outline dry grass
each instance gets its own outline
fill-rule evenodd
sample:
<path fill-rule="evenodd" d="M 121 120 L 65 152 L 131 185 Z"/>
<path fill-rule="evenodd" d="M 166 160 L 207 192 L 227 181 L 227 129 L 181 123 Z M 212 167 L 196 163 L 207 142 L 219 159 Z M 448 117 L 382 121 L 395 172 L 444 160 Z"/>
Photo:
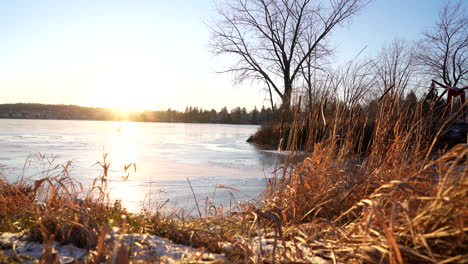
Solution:
<path fill-rule="evenodd" d="M 467 166 L 468 144 L 459 144 L 436 160 L 431 160 L 432 154 L 440 134 L 450 121 L 440 124 L 440 118 L 423 110 L 424 100 L 414 105 L 405 104 L 397 97 L 383 98 L 374 111 L 363 114 L 360 109 L 345 107 L 339 104 L 334 106 L 334 116 L 328 116 L 323 112 L 326 106 L 320 106 L 301 119 L 297 112 L 288 141 L 288 149 L 294 151 L 298 145 L 295 136 L 303 128 L 303 124 L 307 124 L 309 140 L 304 148 L 310 152 L 304 160 L 298 160 L 293 153 L 283 168 L 282 174 L 270 181 L 261 211 L 276 217 L 268 217 L 270 224 L 280 219 L 283 230 L 283 239 L 308 247 L 321 256 L 334 261 L 378 263 L 466 263 L 468 256 L 467 226 L 468 222 L 468 170 Z M 365 144 L 365 131 L 370 121 L 374 124 L 370 144 Z M 298 254 L 290 258 L 284 253 L 278 253 L 283 262 L 305 260 Z M 365 155 L 355 149 L 363 148 Z M 274 261 L 271 256 L 266 261 Z"/>
<path fill-rule="evenodd" d="M 52 245 L 54 241 L 73 245 L 90 250 L 90 262 L 98 263 L 112 257 L 113 248 L 109 248 L 104 241 L 105 236 L 110 232 L 112 227 L 118 227 L 124 232 L 131 232 L 144 233 L 150 222 L 158 218 L 135 214 L 129 214 L 121 205 L 119 201 L 112 201 L 108 198 L 107 181 L 107 172 L 110 165 L 105 154 L 101 163 L 104 172 L 96 179 L 90 189 L 85 191 L 78 182 L 69 176 L 70 162 L 62 165 L 54 165 L 55 159 L 47 159 L 45 155 L 38 154 L 38 159 L 47 164 L 47 169 L 38 180 L 33 181 L 21 178 L 15 182 L 5 181 L 3 173 L 0 182 L 0 222 L 1 232 L 20 232 L 25 231 L 29 232 L 28 240 L 42 242 L 44 246 L 44 252 L 40 263 L 49 263 L 54 257 L 52 250 Z"/>
<path fill-rule="evenodd" d="M 466 263 L 468 258 L 468 170 L 467 166 L 468 144 L 460 144 L 450 150 L 434 155 L 434 147 L 446 124 L 441 124 L 436 115 L 428 114 L 425 100 L 413 105 L 406 104 L 396 95 L 384 98 L 370 110 L 322 99 L 316 109 L 306 114 L 296 111 L 294 122 L 288 125 L 282 124 L 273 129 L 280 130 L 278 142 L 293 152 L 280 169 L 277 177 L 269 180 L 269 187 L 263 194 L 262 204 L 256 205 L 249 203 L 239 204 L 227 212 L 224 208 L 207 203 L 203 217 L 193 217 L 180 210 L 164 216 L 160 207 L 140 214 L 130 214 L 117 202 L 108 199 L 107 174 L 110 164 L 105 155 L 100 163 L 103 173 L 95 180 L 91 189 L 86 192 L 68 174 L 69 164 L 54 167 L 40 180 L 33 182 L 22 180 L 13 183 L 0 179 L 0 232 L 30 230 L 31 238 L 47 245 L 42 262 L 46 263 L 52 258 L 51 247 L 53 241 L 71 243 L 91 250 L 89 262 L 98 263 L 117 258 L 125 262 L 128 257 L 118 243 L 113 246 L 104 243 L 104 237 L 114 227 L 119 227 L 122 232 L 152 233 L 185 244 L 213 252 L 225 253 L 231 261 L 247 263 L 311 262 L 314 255 L 333 262 L 352 263 Z M 299 147 L 307 152 L 306 158 L 293 155 Z"/>

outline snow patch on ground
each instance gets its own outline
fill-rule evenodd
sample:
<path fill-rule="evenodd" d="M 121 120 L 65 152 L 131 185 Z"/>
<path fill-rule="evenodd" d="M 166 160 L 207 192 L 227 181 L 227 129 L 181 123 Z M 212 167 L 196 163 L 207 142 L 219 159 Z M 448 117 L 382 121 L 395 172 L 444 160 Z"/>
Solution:
<path fill-rule="evenodd" d="M 110 248 L 114 249 L 113 257 L 119 254 L 118 251 L 122 249 L 128 259 L 134 262 L 160 262 L 169 263 L 192 262 L 201 263 L 208 262 L 210 263 L 223 262 L 224 256 L 201 251 L 197 249 L 190 247 L 173 243 L 167 239 L 153 235 L 143 234 L 120 234 L 113 232 L 110 234 L 106 235 L 105 241 Z M 28 242 L 27 234 L 19 233 L 2 233 L 0 236 L 0 249 L 5 257 L 18 257 L 27 263 L 35 263 L 40 259 L 44 252 L 44 245 L 36 242 Z M 52 253 L 59 263 L 84 263 L 95 256 L 97 252 L 79 248 L 73 245 L 55 242 L 51 245 Z"/>

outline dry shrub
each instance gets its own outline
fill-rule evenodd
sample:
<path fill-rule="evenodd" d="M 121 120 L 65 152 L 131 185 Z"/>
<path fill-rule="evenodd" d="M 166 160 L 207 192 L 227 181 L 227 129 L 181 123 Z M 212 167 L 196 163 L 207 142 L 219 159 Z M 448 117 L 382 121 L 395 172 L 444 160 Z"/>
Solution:
<path fill-rule="evenodd" d="M 154 213 L 130 214 L 121 205 L 120 201 L 110 201 L 107 186 L 107 173 L 110 167 L 110 162 L 106 160 L 107 155 L 103 155 L 103 161 L 96 163 L 102 166 L 103 171 L 101 175 L 95 179 L 91 188 L 85 191 L 78 182 L 71 177 L 69 173 L 71 166 L 71 162 L 55 165 L 55 158 L 48 158 L 44 155 L 38 154 L 33 161 L 27 163 L 45 169 L 38 180 L 22 179 L 12 183 L 0 179 L 0 232 L 14 232 L 25 231 L 29 233 L 29 240 L 43 243 L 44 251 L 40 263 L 51 263 L 56 261 L 57 257 L 53 249 L 53 242 L 69 243 L 79 247 L 89 249 L 89 260 L 97 263 L 106 262 L 112 257 L 123 260 L 129 257 L 118 250 L 122 246 L 118 243 L 111 243 L 105 240 L 106 236 L 114 227 L 119 229 L 121 234 L 126 232 L 135 233 L 153 233 L 166 227 L 171 227 L 171 223 L 174 219 L 170 216 L 166 218 L 159 211 Z"/>
<path fill-rule="evenodd" d="M 468 155 L 468 144 L 457 146 L 437 161 L 429 163 L 422 171 L 409 178 L 400 180 L 394 180 L 382 185 L 371 194 L 367 199 L 363 199 L 343 215 L 358 212 L 355 220 L 342 227 L 343 236 L 337 236 L 334 241 L 337 245 L 352 248 L 356 254 L 344 256 L 345 259 L 354 258 L 369 263 L 375 263 L 381 261 L 393 263 L 413 262 L 422 263 L 464 263 L 468 257 L 468 187 L 468 172 L 466 168 L 460 167 L 459 161 Z M 426 172 L 433 177 L 438 175 L 440 178 L 438 182 L 431 181 L 425 177 Z M 439 171 L 434 175 L 434 166 Z"/>
<path fill-rule="evenodd" d="M 281 138 L 286 138 L 290 133 L 290 129 L 291 129 L 290 125 L 286 124 L 283 125 L 279 124 L 263 124 L 260 128 L 252 137 L 252 142 L 256 143 L 264 148 L 270 148 L 274 147 L 281 145 L 281 149 L 285 149 L 287 140 Z"/>
<path fill-rule="evenodd" d="M 345 167 L 338 161 L 332 160 L 325 150 L 317 145 L 314 152 L 295 168 L 290 173 L 289 177 L 285 180 L 279 181 L 270 186 L 270 193 L 268 193 L 264 202 L 266 209 L 273 211 L 282 216 L 283 222 L 299 223 L 310 220 L 312 216 L 317 216 L 331 218 L 340 214 L 340 210 L 343 206 L 340 201 L 347 197 L 346 191 L 351 191 L 349 190 L 362 179 L 353 177 L 360 175 L 359 171 L 353 172 L 353 170 L 358 170 L 351 166 L 346 170 L 340 169 Z"/>
<path fill-rule="evenodd" d="M 36 225 L 30 231 L 32 239 L 45 241 L 50 238 L 60 242 L 71 243 L 79 247 L 86 248 L 90 248 L 96 245 L 98 236 L 100 232 L 100 228 L 98 224 L 95 220 L 96 216 L 91 214 L 88 209 L 92 202 L 85 198 L 85 200 L 78 199 L 80 193 L 75 190 L 76 183 L 66 173 L 65 175 L 42 179 L 36 182 L 35 191 L 36 189 L 36 197 L 40 202 L 36 203 L 34 207 Z"/>
<path fill-rule="evenodd" d="M 320 251 L 324 257 L 341 260 L 374 263 L 433 262 L 462 262 L 468 259 L 467 237 L 468 211 L 467 168 L 460 163 L 466 160 L 468 145 L 458 145 L 434 162 L 429 157 L 436 157 L 432 151 L 443 128 L 450 120 L 443 124 L 430 113 L 423 112 L 423 101 L 415 105 L 402 104 L 398 97 L 383 99 L 376 108 L 376 112 L 368 113 L 366 117 L 361 111 L 339 106 L 335 107 L 335 116 L 327 118 L 323 106 L 308 114 L 309 140 L 305 148 L 308 153 L 303 160 L 298 160 L 294 153 L 296 136 L 289 134 L 288 147 L 293 151 L 281 174 L 269 181 L 269 188 L 266 193 L 262 210 L 272 213 L 280 218 L 282 228 L 286 230 L 285 238 L 315 245 L 320 241 Z M 374 115 L 370 145 L 364 142 L 371 114 Z M 303 122 L 297 115 L 290 133 L 297 133 Z M 356 145 L 364 150 L 356 152 Z"/>
<path fill-rule="evenodd" d="M 13 215 L 17 215 L 23 213 L 25 207 L 28 207 L 33 199 L 32 187 L 30 185 L 18 184 L 10 183 L 0 178 L 0 217 L 4 217 Z"/>
<path fill-rule="evenodd" d="M 34 198 L 32 190 L 32 186 L 22 182 L 10 183 L 4 179 L 0 179 L 0 232 L 11 231 L 20 231 L 18 226 L 13 223 L 20 221 L 23 222 L 27 222 L 30 216 L 31 211 Z"/>
<path fill-rule="evenodd" d="M 397 92 L 390 97 L 381 99 L 372 107 L 372 111 L 365 112 L 359 105 L 349 105 L 340 101 L 325 97 L 316 107 L 311 109 L 307 115 L 299 114 L 300 100 L 296 112 L 294 121 L 288 128 L 289 135 L 286 139 L 287 149 L 292 151 L 290 158 L 279 175 L 271 182 L 266 201 L 271 210 L 274 207 L 283 214 L 283 220 L 297 222 L 303 221 L 319 208 L 326 209 L 321 215 L 329 215 L 326 219 L 332 219 L 352 206 L 356 202 L 366 197 L 383 184 L 396 179 L 404 178 L 418 170 L 424 163 L 423 161 L 431 149 L 431 143 L 436 139 L 433 124 L 439 122 L 423 109 L 424 101 L 413 104 L 404 103 Z M 308 156 L 302 161 L 294 154 L 298 146 L 302 146 Z M 308 134 L 306 144 L 300 142 L 302 133 Z"/>
<path fill-rule="evenodd" d="M 117 226 L 122 224 L 122 219 L 127 213 L 118 201 L 109 201 L 106 182 L 107 174 L 106 169 L 95 182 L 88 192 L 85 192 L 79 183 L 70 177 L 69 172 L 72 162 L 56 165 L 55 157 L 49 158 L 39 153 L 31 163 L 37 165 L 41 168 L 46 168 L 39 179 L 33 181 L 22 177 L 18 181 L 11 183 L 0 179 L 0 219 L 2 231 L 15 232 L 29 229 L 29 239 L 42 242 L 46 245 L 46 249 L 51 247 L 53 241 L 71 243 L 79 247 L 90 249 L 96 247 L 100 239 L 103 240 L 106 232 L 105 226 L 108 226 L 110 221 Z M 132 219 L 135 229 L 139 229 L 145 223 Z M 101 164 L 108 169 L 109 163 L 105 159 Z"/>

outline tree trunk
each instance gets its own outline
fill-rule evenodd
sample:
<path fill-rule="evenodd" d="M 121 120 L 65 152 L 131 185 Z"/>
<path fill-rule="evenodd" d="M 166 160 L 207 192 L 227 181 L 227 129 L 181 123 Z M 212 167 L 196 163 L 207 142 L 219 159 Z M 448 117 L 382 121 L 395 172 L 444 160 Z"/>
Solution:
<path fill-rule="evenodd" d="M 307 80 L 308 96 L 308 108 L 310 112 L 312 108 L 312 84 L 310 78 L 310 73 L 309 75 L 309 79 Z"/>
<path fill-rule="evenodd" d="M 282 109 L 280 110 L 284 111 L 285 115 L 284 114 L 286 123 L 287 122 L 289 122 L 293 121 L 293 115 L 291 110 L 291 106 L 292 86 L 292 82 L 290 81 L 285 81 L 285 89 L 282 98 Z"/>
<path fill-rule="evenodd" d="M 287 81 L 286 81 L 285 84 L 285 88 L 284 93 L 282 97 L 282 108 L 287 111 L 290 110 L 291 104 L 292 85 L 291 82 Z"/>

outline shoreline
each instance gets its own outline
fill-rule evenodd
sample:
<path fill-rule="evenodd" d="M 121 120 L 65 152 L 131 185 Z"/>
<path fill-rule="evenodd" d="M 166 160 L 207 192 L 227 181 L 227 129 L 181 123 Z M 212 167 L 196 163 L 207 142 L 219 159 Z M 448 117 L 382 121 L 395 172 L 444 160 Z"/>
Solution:
<path fill-rule="evenodd" d="M 409 262 L 429 259 L 419 247 L 420 242 L 412 240 L 409 230 L 423 236 L 429 234 L 427 241 L 439 260 L 451 258 L 463 259 L 468 253 L 468 249 L 457 241 L 457 237 L 468 232 L 468 227 L 458 227 L 453 217 L 458 212 L 468 210 L 466 200 L 468 196 L 466 167 L 448 172 L 437 182 L 433 181 L 434 167 L 455 166 L 458 158 L 468 155 L 468 145 L 461 144 L 419 169 L 412 164 L 402 164 L 387 171 L 371 170 L 369 175 L 351 166 L 346 166 L 346 160 L 337 159 L 331 168 L 326 161 L 329 157 L 313 154 L 301 164 L 290 169 L 288 178 L 274 180 L 281 185 L 287 183 L 284 189 L 270 189 L 262 203 L 257 205 L 247 202 L 234 205 L 233 210 L 212 203 L 199 218 L 184 210 L 165 212 L 159 204 L 148 205 L 148 209 L 136 214 L 128 212 L 122 204 L 111 200 L 105 174 L 98 178 L 92 192 L 85 192 L 81 199 L 77 199 L 78 189 L 73 188 L 77 184 L 64 170 L 58 175 L 36 182 L 18 181 L 13 183 L 0 181 L 3 192 L 0 196 L 0 245 L 4 254 L 0 257 L 0 261 L 19 261 L 26 262 L 59 260 L 63 263 L 86 263 L 90 260 L 109 261 L 167 261 L 175 263 L 184 263 L 194 260 L 199 263 L 234 263 L 251 257 L 262 258 L 266 261 L 329 263 L 338 259 L 340 264 L 352 260 L 364 260 L 389 259 L 387 248 L 392 246 L 384 232 L 390 223 L 396 225 L 390 236 L 398 239 L 398 245 L 405 260 Z M 308 210 L 307 214 L 296 216 L 294 211 L 303 209 L 282 207 L 291 204 L 288 200 L 301 194 L 306 199 L 323 199 L 316 202 L 326 205 L 320 211 Z M 447 249 L 445 245 L 449 240 L 460 247 L 461 252 L 443 254 Z M 319 172 L 299 181 L 296 177 L 303 175 L 305 171 Z M 393 177 L 380 183 L 375 179 L 381 179 L 383 173 Z M 353 198 L 350 194 L 370 191 L 362 197 Z M 343 178 L 356 184 L 346 187 Z M 367 180 L 371 188 L 355 180 Z M 432 225 L 436 218 L 444 227 Z M 373 230 L 372 235 L 364 230 L 365 225 Z M 343 199 L 348 199 L 351 204 L 344 206 Z M 376 214 L 369 220 L 369 210 Z M 411 249 L 406 243 L 416 243 Z M 444 239 L 445 243 L 439 243 L 436 239 Z M 327 220 L 328 214 L 336 220 Z M 444 199 L 437 198 L 439 194 L 443 194 Z M 322 189 L 319 195 L 313 194 Z"/>

